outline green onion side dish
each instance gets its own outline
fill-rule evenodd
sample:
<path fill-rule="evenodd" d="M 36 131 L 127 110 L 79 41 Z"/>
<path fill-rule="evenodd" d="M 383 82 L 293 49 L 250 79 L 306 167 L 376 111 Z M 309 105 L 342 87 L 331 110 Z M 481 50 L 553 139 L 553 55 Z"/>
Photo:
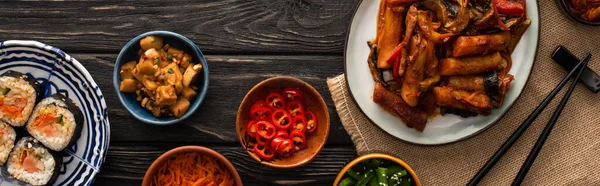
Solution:
<path fill-rule="evenodd" d="M 407 170 L 395 162 L 381 159 L 369 159 L 371 160 L 366 160 L 357 164 L 348 170 L 342 179 L 337 186 L 413 186 L 413 179 L 408 174 Z"/>

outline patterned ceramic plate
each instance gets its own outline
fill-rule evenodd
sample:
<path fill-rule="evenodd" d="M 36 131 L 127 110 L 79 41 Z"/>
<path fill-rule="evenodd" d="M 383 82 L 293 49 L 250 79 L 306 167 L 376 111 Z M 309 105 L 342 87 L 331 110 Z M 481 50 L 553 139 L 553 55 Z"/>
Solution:
<path fill-rule="evenodd" d="M 59 49 L 39 42 L 10 40 L 10 41 L 0 42 L 0 74 L 10 70 L 21 72 L 34 77 L 42 86 L 41 96 L 45 97 L 57 92 L 66 95 L 74 101 L 84 114 L 84 125 L 79 140 L 71 147 L 64 150 L 63 162 L 58 179 L 54 185 L 91 185 L 95 177 L 104 161 L 108 149 L 110 134 L 110 129 L 105 100 L 101 91 L 88 72 L 78 61 Z M 0 186 L 26 185 L 10 177 L 3 166 L 0 176 Z"/>

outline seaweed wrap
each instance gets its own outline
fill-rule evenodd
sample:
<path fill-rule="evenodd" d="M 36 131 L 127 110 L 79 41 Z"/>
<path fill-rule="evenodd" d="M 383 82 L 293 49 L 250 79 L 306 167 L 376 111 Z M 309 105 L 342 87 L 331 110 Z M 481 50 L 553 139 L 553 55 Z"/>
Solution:
<path fill-rule="evenodd" d="M 35 186 L 40 185 L 52 185 L 56 180 L 59 174 L 60 168 L 62 164 L 62 160 L 58 154 L 47 149 L 38 141 L 31 137 L 23 137 L 18 141 L 10 155 L 7 164 L 7 169 L 9 174 L 16 179 Z"/>
<path fill-rule="evenodd" d="M 50 149 L 56 151 L 61 151 L 75 143 L 79 137 L 83 124 L 83 115 L 81 111 L 72 100 L 61 94 L 53 94 L 52 96 L 45 98 L 38 103 L 33 112 L 30 119 L 27 123 L 26 129 L 33 137 Z"/>
<path fill-rule="evenodd" d="M 10 70 L 0 75 L 0 120 L 5 122 L 15 127 L 19 127 L 25 125 L 35 105 L 36 99 L 39 98 L 40 88 L 39 83 L 36 82 L 34 78 L 19 72 Z"/>
<path fill-rule="evenodd" d="M 3 166 L 6 162 L 11 151 L 14 146 L 15 141 L 16 137 L 16 133 L 14 129 L 9 125 L 5 123 L 0 121 L 0 166 Z"/>

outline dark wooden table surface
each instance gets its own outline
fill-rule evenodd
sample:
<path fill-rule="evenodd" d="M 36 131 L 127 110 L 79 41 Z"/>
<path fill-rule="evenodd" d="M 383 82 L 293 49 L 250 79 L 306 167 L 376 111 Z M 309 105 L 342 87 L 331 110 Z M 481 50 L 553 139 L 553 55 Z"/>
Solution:
<path fill-rule="evenodd" d="M 62 49 L 77 59 L 86 67 L 102 90 L 109 108 L 109 116 L 111 127 L 111 142 L 101 173 L 96 178 L 94 185 L 140 185 L 146 170 L 155 158 L 167 150 L 184 145 L 197 145 L 209 147 L 223 154 L 232 162 L 239 172 L 245 185 L 331 185 L 339 170 L 356 155 L 352 142 L 340 122 L 326 84 L 327 78 L 343 73 L 343 56 L 345 39 L 348 25 L 359 0 L 228 0 L 220 1 L 198 0 L 163 2 L 159 1 L 145 2 L 102 1 L 66 2 L 0 2 L 0 40 L 36 40 Z M 112 81 L 112 73 L 117 55 L 123 45 L 138 34 L 153 30 L 166 30 L 179 33 L 193 40 L 205 54 L 210 71 L 210 84 L 207 97 L 197 112 L 182 123 L 165 127 L 153 126 L 140 122 L 127 112 L 117 99 Z M 326 145 L 316 159 L 301 168 L 289 170 L 277 170 L 264 167 L 248 156 L 238 142 L 235 130 L 235 117 L 238 106 L 246 92 L 255 84 L 267 78 L 282 75 L 296 76 L 313 85 L 324 97 L 331 115 L 331 131 Z"/>

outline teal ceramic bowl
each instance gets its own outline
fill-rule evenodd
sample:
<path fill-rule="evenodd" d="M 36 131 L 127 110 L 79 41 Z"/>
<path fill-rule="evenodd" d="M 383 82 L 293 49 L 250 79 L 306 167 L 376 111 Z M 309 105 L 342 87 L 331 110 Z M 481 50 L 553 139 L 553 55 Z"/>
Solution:
<path fill-rule="evenodd" d="M 140 35 L 132 39 L 123 47 L 118 56 L 115 65 L 113 73 L 113 84 L 117 95 L 120 101 L 127 110 L 137 119 L 146 123 L 158 125 L 168 125 L 177 123 L 189 117 L 198 109 L 205 97 L 207 92 L 209 81 L 209 72 L 207 63 L 200 49 L 189 39 L 177 33 L 166 31 L 152 31 Z M 120 74 L 121 66 L 130 61 L 137 61 L 139 58 L 137 53 L 140 48 L 140 40 L 149 35 L 159 36 L 163 38 L 165 43 L 189 53 L 193 57 L 192 61 L 196 64 L 200 63 L 203 67 L 195 82 L 195 83 L 198 88 L 196 97 L 191 101 L 189 109 L 181 118 L 169 117 L 154 117 L 151 112 L 141 107 L 140 103 L 136 99 L 136 95 L 129 93 L 123 93 L 119 91 L 121 79 Z"/>

